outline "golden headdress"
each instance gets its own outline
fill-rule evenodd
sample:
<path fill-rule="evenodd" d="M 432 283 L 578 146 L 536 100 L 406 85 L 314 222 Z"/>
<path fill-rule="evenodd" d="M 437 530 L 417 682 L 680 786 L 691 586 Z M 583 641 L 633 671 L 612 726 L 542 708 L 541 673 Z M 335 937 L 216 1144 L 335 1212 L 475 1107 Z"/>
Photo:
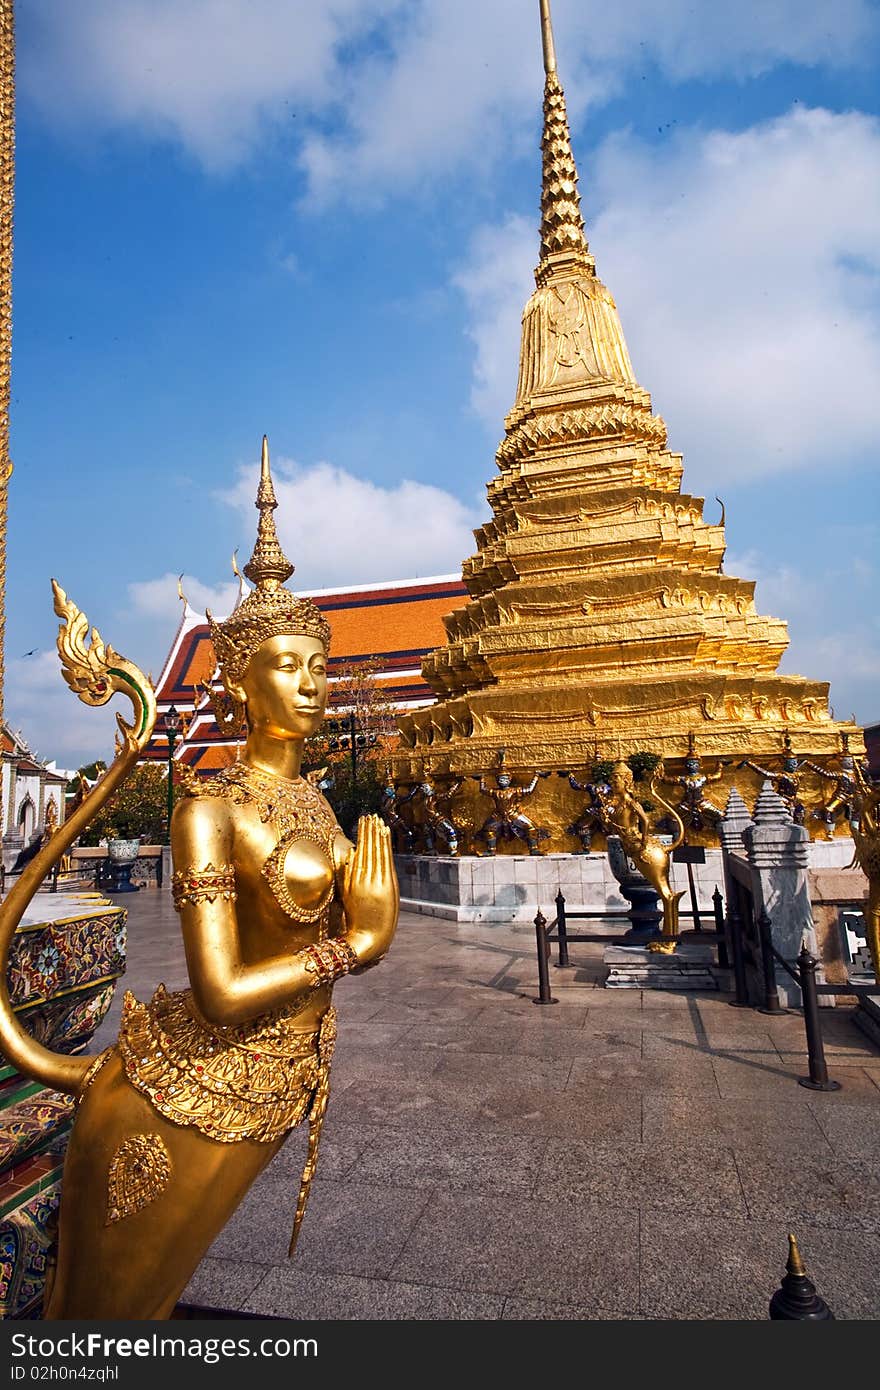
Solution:
<path fill-rule="evenodd" d="M 273 513 L 277 506 L 270 470 L 268 443 L 265 435 L 262 442 L 261 475 L 255 504 L 259 512 L 257 538 L 251 559 L 244 567 L 244 574 L 255 586 L 224 621 L 216 622 L 210 611 L 206 612 L 222 685 L 240 684 L 252 655 L 266 639 L 284 634 L 310 636 L 320 640 L 329 652 L 330 625 L 315 604 L 297 596 L 283 585 L 294 572 L 294 567 L 283 553 L 277 536 Z"/>

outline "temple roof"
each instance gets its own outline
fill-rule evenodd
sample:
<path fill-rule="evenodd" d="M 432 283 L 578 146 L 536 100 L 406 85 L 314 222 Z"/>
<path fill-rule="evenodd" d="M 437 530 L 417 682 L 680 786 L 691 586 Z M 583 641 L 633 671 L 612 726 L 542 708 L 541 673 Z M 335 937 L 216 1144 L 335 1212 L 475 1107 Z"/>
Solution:
<path fill-rule="evenodd" d="M 333 674 L 352 664 L 378 660 L 377 680 L 385 696 L 396 705 L 410 710 L 431 702 L 435 697 L 421 675 L 422 658 L 445 637 L 444 618 L 466 601 L 468 592 L 458 574 L 300 592 L 301 597 L 311 599 L 327 618 L 331 627 L 331 652 L 328 664 L 332 695 Z M 175 748 L 175 756 L 203 771 L 215 771 L 230 762 L 234 746 L 218 730 L 209 701 L 198 688 L 215 679 L 216 663 L 207 618 L 184 601 L 183 615 L 155 688 L 159 710 L 156 733 L 145 754 L 148 759 L 167 759 L 167 739 L 163 731 L 163 714 L 171 704 L 191 719 L 186 735 Z"/>

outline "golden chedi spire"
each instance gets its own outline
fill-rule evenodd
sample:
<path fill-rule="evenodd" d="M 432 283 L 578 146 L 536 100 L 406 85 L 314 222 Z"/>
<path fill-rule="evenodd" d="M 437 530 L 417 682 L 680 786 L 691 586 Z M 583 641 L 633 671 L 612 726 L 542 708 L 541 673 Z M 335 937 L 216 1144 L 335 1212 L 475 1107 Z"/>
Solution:
<path fill-rule="evenodd" d="M 271 475 L 267 435 L 262 438 L 261 473 L 255 505 L 259 512 L 258 532 L 252 557 L 244 567 L 244 575 L 256 585 L 274 588 L 283 583 L 294 574 L 294 566 L 283 553 L 277 535 L 273 513 L 278 506 Z"/>
<path fill-rule="evenodd" d="M 478 548 L 461 569 L 471 600 L 445 620 L 448 642 L 425 658 L 422 669 L 439 702 L 402 718 L 398 776 L 474 774 L 492 769 L 503 745 L 512 773 L 589 766 L 597 740 L 608 757 L 650 750 L 677 775 L 682 770 L 692 729 L 704 758 L 718 758 L 730 770 L 742 759 L 776 758 L 786 736 L 797 757 L 833 755 L 847 730 L 863 745 L 854 724 L 844 729 L 829 715 L 827 683 L 777 673 L 788 640 L 786 623 L 756 611 L 753 582 L 724 573 L 725 521 L 706 521 L 703 499 L 682 492 L 682 458 L 667 448 L 666 428 L 634 375 L 614 299 L 597 276 L 586 238 L 548 0 L 540 0 L 545 75 L 540 252 L 535 291 L 524 309 L 517 393 L 496 458 L 499 471 L 487 488 L 493 517 L 474 532 Z M 535 817 L 553 831 L 549 849 L 572 849 L 566 830 L 577 814 L 567 781 L 552 778 L 536 794 Z M 741 771 L 742 791 L 752 801 L 757 791 Z"/>
<path fill-rule="evenodd" d="M 595 263 L 588 246 L 578 191 L 578 175 L 572 147 L 564 94 L 558 75 L 549 0 L 540 0 L 545 74 L 542 176 L 540 261 L 536 273 L 537 290 L 524 311 L 520 371 L 515 406 L 507 424 L 517 424 L 523 411 L 549 403 L 560 403 L 579 395 L 586 384 L 603 382 L 635 387 L 635 378 L 614 300 L 595 273 Z M 647 398 L 641 393 L 641 408 L 649 414 Z"/>
<path fill-rule="evenodd" d="M 252 556 L 242 571 L 255 586 L 244 597 L 240 594 L 238 603 L 229 617 L 223 621 L 216 621 L 209 609 L 206 613 L 222 684 L 228 689 L 240 683 L 251 657 L 263 641 L 274 636 L 291 633 L 317 637 L 329 652 L 330 630 L 328 621 L 311 600 L 299 597 L 285 587 L 285 582 L 294 572 L 294 566 L 283 553 L 277 535 L 273 514 L 277 506 L 270 468 L 267 437 L 263 435 L 260 477 L 255 505 L 259 513 L 257 536 Z"/>
<path fill-rule="evenodd" d="M 549 265 L 551 258 L 571 258 L 586 269 L 594 269 L 587 245 L 578 191 L 578 176 L 572 149 L 564 94 L 556 70 L 556 59 L 549 0 L 541 0 L 541 14 L 545 72 L 544 127 L 542 142 L 543 172 L 542 188 L 541 257 L 542 268 Z"/>

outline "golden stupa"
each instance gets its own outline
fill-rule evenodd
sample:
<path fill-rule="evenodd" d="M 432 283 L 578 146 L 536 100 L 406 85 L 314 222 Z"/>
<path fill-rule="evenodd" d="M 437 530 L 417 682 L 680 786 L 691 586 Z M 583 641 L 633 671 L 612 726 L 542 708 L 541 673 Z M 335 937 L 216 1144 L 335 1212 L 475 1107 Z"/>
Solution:
<path fill-rule="evenodd" d="M 535 291 L 524 310 L 518 386 L 496 459 L 499 472 L 486 489 L 494 518 L 475 532 L 477 552 L 462 565 L 470 601 L 445 619 L 448 642 L 424 660 L 423 674 L 438 696 L 437 703 L 401 718 L 398 779 L 492 772 L 505 748 L 505 767 L 520 781 L 536 770 L 581 769 L 595 760 L 648 751 L 662 755 L 668 771 L 679 772 L 692 736 L 707 769 L 721 758 L 728 764 L 712 799 L 723 807 L 734 774 L 749 801 L 761 782 L 735 765 L 746 758 L 779 766 L 787 733 L 797 758 L 835 759 L 847 732 L 852 754 L 863 750 L 861 731 L 852 722 L 836 723 L 828 710 L 828 684 L 776 670 L 788 643 L 786 622 L 756 613 L 753 582 L 723 573 L 724 526 L 703 519 L 704 500 L 681 492 L 682 458 L 667 448 L 667 429 L 635 377 L 613 297 L 597 276 L 585 234 L 563 91 L 557 74 L 548 0 L 541 0 L 545 73 L 541 244 Z M 568 826 L 578 798 L 555 777 L 541 783 L 528 804 L 528 815 L 551 830 L 546 849 L 572 849 Z M 483 802 L 467 820 L 481 821 Z"/>

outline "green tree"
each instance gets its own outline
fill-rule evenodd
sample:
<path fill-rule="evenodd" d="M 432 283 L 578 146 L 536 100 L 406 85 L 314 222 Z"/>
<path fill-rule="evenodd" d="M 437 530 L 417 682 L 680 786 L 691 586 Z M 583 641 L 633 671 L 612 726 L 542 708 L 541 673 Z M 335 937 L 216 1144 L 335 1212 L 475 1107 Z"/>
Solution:
<path fill-rule="evenodd" d="M 167 813 L 167 770 L 164 764 L 146 762 L 138 765 L 118 790 L 100 810 L 80 838 L 83 845 L 98 845 L 104 838 L 141 839 L 146 843 L 160 843 L 164 842 Z"/>
<path fill-rule="evenodd" d="M 377 678 L 382 662 L 375 660 L 348 664 L 335 672 L 331 689 L 332 705 L 320 730 L 305 742 L 303 772 L 322 773 L 320 784 L 346 834 L 353 838 L 359 817 L 379 810 L 384 782 L 384 764 L 390 742 L 396 738 L 396 708 L 387 698 Z M 352 757 L 351 730 L 341 725 L 352 713 L 355 718 L 354 734 L 358 744 Z"/>

